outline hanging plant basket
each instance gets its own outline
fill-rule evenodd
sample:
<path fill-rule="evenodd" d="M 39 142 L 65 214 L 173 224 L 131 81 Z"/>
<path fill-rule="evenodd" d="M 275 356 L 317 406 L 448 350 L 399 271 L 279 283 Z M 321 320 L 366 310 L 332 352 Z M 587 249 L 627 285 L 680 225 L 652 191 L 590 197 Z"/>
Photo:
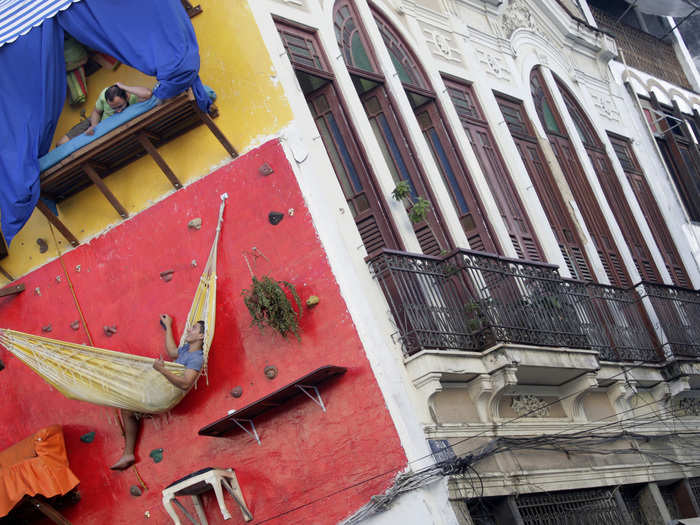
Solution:
<path fill-rule="evenodd" d="M 262 329 L 266 326 L 273 328 L 285 338 L 291 333 L 300 341 L 299 326 L 298 322 L 302 311 L 302 302 L 293 285 L 286 281 L 278 281 L 264 275 L 260 280 L 253 276 L 250 288 L 241 290 L 244 302 L 252 317 L 251 324 L 257 326 Z M 287 294 L 292 296 L 297 306 L 295 310 Z"/>

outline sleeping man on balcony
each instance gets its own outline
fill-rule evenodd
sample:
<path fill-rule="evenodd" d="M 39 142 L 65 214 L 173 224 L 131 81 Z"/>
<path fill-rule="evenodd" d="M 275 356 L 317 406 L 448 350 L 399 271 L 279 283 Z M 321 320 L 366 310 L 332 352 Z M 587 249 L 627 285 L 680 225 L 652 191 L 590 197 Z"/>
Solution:
<path fill-rule="evenodd" d="M 165 330 L 165 345 L 168 355 L 177 363 L 184 365 L 185 369 L 183 376 L 175 375 L 165 369 L 162 357 L 154 362 L 153 368 L 162 374 L 173 385 L 185 391 L 189 390 L 198 377 L 203 365 L 203 345 L 205 330 L 205 323 L 201 320 L 193 324 L 186 332 L 184 344 L 178 348 L 175 342 L 172 330 L 172 318 L 166 314 L 162 314 L 160 318 L 161 324 Z M 109 467 L 113 470 L 123 470 L 135 463 L 135 447 L 141 414 L 122 409 L 121 414 L 124 425 L 124 435 L 125 441 L 123 454 L 115 464 Z"/>
<path fill-rule="evenodd" d="M 81 134 L 93 135 L 95 126 L 101 121 L 115 114 L 121 112 L 131 104 L 144 101 L 148 99 L 152 96 L 152 91 L 146 87 L 136 86 L 128 86 L 120 82 L 102 90 L 98 98 L 95 106 L 89 118 L 76 125 L 57 141 L 56 145 L 59 146 L 66 143 L 71 139 Z"/>

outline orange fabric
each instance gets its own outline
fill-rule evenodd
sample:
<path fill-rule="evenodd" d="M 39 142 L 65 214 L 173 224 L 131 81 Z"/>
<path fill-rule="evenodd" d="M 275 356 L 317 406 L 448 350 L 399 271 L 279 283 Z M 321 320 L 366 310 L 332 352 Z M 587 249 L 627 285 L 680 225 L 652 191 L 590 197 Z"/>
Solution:
<path fill-rule="evenodd" d="M 79 484 L 79 479 L 70 471 L 61 426 L 52 425 L 19 442 L 0 453 L 0 517 L 5 517 L 26 494 L 32 496 L 40 494 L 48 498 L 68 493 Z"/>

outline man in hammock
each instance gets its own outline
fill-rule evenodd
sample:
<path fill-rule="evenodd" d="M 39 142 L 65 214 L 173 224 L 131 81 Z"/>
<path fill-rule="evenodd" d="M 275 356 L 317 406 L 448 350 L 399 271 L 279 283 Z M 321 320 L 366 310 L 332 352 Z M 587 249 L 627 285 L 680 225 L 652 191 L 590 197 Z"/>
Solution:
<path fill-rule="evenodd" d="M 172 330 L 172 318 L 166 314 L 161 314 L 160 321 L 165 330 L 165 345 L 168 356 L 176 362 L 185 366 L 185 373 L 181 376 L 175 375 L 165 369 L 162 356 L 154 362 L 153 368 L 162 374 L 170 383 L 179 388 L 186 391 L 194 384 L 203 366 L 203 344 L 205 328 L 205 323 L 201 320 L 191 326 L 187 331 L 185 337 L 185 344 L 178 348 L 175 342 Z M 123 455 L 115 464 L 109 467 L 113 470 L 124 470 L 136 462 L 134 452 L 141 414 L 127 410 L 121 409 L 121 414 L 124 425 L 124 432 L 125 442 Z"/>

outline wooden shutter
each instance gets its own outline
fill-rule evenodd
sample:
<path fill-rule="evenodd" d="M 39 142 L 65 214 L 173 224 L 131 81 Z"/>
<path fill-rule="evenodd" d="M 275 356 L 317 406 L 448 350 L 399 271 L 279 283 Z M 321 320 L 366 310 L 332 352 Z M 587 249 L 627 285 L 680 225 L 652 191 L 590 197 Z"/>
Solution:
<path fill-rule="evenodd" d="M 628 139 L 616 136 L 609 135 L 613 147 L 639 203 L 648 225 L 664 259 L 665 264 L 672 278 L 674 284 L 681 287 L 690 287 L 690 281 L 662 214 L 656 202 L 635 156 Z"/>
<path fill-rule="evenodd" d="M 622 232 L 624 238 L 630 250 L 635 266 L 644 281 L 660 283 L 661 279 L 650 252 L 624 194 L 622 187 L 614 171 L 602 144 L 593 129 L 589 120 L 563 84 L 557 82 L 570 115 L 576 127 L 596 173 L 605 197 Z"/>
<path fill-rule="evenodd" d="M 415 110 L 416 116 L 432 154 L 450 194 L 471 249 L 493 253 L 499 252 L 496 244 L 493 239 L 480 202 L 454 145 L 451 137 L 442 119 L 436 103 L 432 101 Z"/>
<path fill-rule="evenodd" d="M 577 229 L 574 224 L 569 208 L 564 202 L 552 174 L 543 160 L 543 156 L 523 108 L 522 103 L 497 97 L 497 100 L 524 164 L 541 202 L 548 220 L 557 240 L 561 252 L 571 275 L 575 278 L 588 281 L 593 280 L 593 276 Z"/>
<path fill-rule="evenodd" d="M 510 239 L 519 258 L 539 261 L 543 260 L 542 253 L 526 213 L 501 156 L 496 147 L 494 139 L 477 103 L 471 87 L 451 80 L 445 79 L 448 90 L 463 127 L 469 138 L 473 149 L 508 230 Z"/>
<path fill-rule="evenodd" d="M 386 209 L 386 204 L 377 189 L 377 183 L 364 160 L 352 127 L 346 117 L 340 100 L 336 92 L 333 79 L 315 34 L 302 29 L 277 22 L 278 28 L 291 62 L 295 69 L 320 135 L 367 252 L 371 254 L 383 248 L 398 249 L 402 248 Z"/>
<path fill-rule="evenodd" d="M 415 160 L 413 152 L 408 142 L 383 85 L 379 85 L 375 88 L 364 93 L 361 97 L 366 113 L 379 144 L 386 162 L 396 183 L 405 179 L 411 187 L 411 195 L 413 202 L 420 196 L 428 199 L 432 204 L 425 220 L 413 224 L 414 230 L 424 254 L 438 256 L 451 248 L 450 238 L 435 204 L 436 200 L 423 174 Z"/>

